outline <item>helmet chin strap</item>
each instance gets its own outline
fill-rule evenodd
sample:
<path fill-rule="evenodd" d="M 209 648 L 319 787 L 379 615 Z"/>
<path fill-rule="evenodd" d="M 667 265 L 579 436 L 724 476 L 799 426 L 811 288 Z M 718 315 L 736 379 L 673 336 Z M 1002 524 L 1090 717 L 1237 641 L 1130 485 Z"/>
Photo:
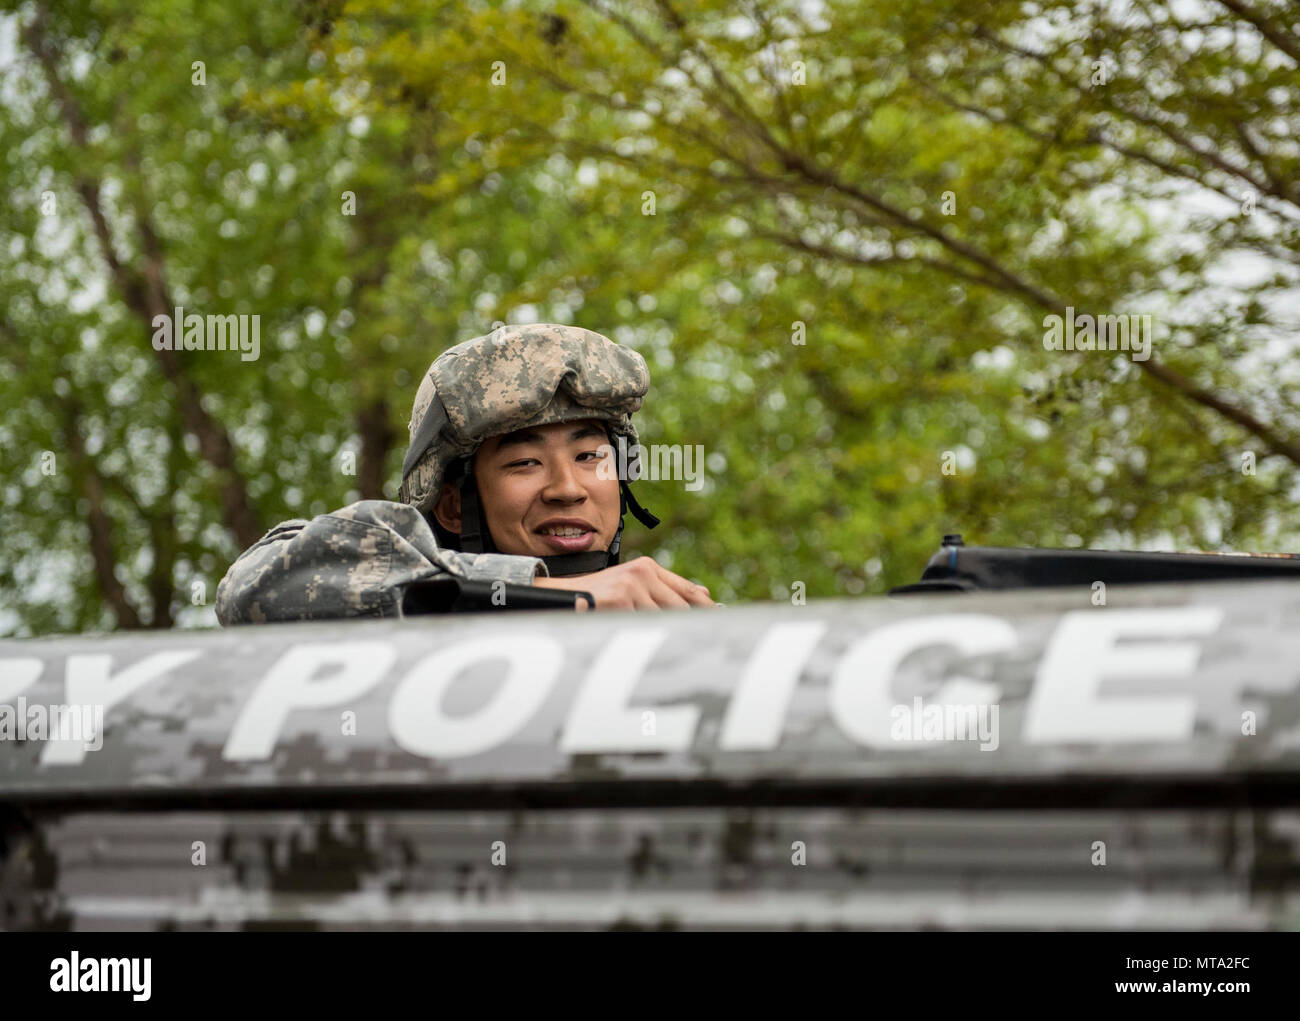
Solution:
<path fill-rule="evenodd" d="M 591 573 L 619 564 L 623 519 L 628 510 L 647 528 L 655 528 L 661 521 L 638 503 L 625 480 L 620 480 L 620 517 L 619 524 L 608 550 L 553 555 L 541 557 L 551 577 L 563 577 Z M 462 521 L 459 546 L 463 552 L 476 553 L 499 552 L 489 531 L 471 465 L 467 465 L 465 473 L 460 480 Z"/>

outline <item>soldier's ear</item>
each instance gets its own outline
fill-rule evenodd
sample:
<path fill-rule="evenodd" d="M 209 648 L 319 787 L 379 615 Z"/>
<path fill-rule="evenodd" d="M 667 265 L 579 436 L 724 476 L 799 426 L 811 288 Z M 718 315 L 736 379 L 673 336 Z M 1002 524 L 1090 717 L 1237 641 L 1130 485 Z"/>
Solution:
<path fill-rule="evenodd" d="M 457 534 L 461 533 L 462 517 L 460 488 L 450 483 L 444 483 L 439 498 L 434 507 L 434 514 L 439 524 L 450 532 Z"/>

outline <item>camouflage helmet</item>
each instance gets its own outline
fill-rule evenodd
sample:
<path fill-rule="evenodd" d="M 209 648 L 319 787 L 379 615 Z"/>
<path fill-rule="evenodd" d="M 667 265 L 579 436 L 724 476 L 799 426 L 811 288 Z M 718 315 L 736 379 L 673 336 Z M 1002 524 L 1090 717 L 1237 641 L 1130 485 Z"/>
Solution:
<path fill-rule="evenodd" d="M 590 418 L 606 421 L 613 442 L 624 436 L 631 461 L 637 452 L 637 434 L 629 416 L 640 408 L 650 382 L 643 356 L 590 330 L 564 324 L 508 325 L 448 349 L 433 362 L 418 389 L 409 426 L 411 441 L 404 463 L 400 499 L 431 515 L 451 465 L 473 453 L 485 439 L 529 427 Z"/>

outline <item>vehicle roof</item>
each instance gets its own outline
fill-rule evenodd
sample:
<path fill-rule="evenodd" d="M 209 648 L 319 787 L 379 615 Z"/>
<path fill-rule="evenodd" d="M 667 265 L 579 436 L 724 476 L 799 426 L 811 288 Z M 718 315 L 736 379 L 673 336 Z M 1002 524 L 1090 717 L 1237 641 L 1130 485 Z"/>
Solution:
<path fill-rule="evenodd" d="M 487 613 L 401 620 L 248 626 L 221 631 L 120 634 L 0 642 L 0 711 L 60 706 L 103 707 L 102 742 L 0 739 L 0 800 L 252 796 L 258 792 L 345 792 L 364 788 L 376 797 L 414 791 L 562 790 L 612 798 L 729 797 L 740 785 L 778 799 L 847 785 L 897 803 L 966 798 L 972 789 L 1050 784 L 1059 798 L 1135 783 L 1251 786 L 1252 798 L 1278 784 L 1291 790 L 1300 774 L 1300 587 L 1286 581 L 1112 588 L 1103 607 L 1080 588 L 991 595 L 830 600 L 657 614 Z M 997 706 L 997 740 L 926 740 L 922 716 L 934 706 L 952 706 L 951 727 L 969 706 Z"/>

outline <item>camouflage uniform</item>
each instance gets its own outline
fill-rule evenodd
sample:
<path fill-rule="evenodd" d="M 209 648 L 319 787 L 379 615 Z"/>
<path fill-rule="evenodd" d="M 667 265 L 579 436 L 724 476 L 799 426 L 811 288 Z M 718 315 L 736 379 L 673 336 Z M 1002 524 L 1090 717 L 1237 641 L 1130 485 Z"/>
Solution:
<path fill-rule="evenodd" d="M 648 373 L 642 356 L 595 333 L 575 327 L 543 324 L 505 327 L 447 350 L 433 362 L 417 393 L 410 427 L 411 443 L 403 470 L 401 503 L 368 499 L 311 520 L 295 519 L 277 525 L 232 564 L 217 589 L 216 610 L 221 624 L 399 615 L 405 591 L 412 583 L 450 574 L 470 579 L 525 584 L 549 572 L 541 558 L 497 553 L 463 553 L 440 547 L 425 514 L 431 514 L 451 462 L 471 454 L 486 438 L 529 427 L 588 418 L 604 419 L 614 437 L 623 436 L 635 450 L 638 436 L 630 420 L 648 389 Z"/>

